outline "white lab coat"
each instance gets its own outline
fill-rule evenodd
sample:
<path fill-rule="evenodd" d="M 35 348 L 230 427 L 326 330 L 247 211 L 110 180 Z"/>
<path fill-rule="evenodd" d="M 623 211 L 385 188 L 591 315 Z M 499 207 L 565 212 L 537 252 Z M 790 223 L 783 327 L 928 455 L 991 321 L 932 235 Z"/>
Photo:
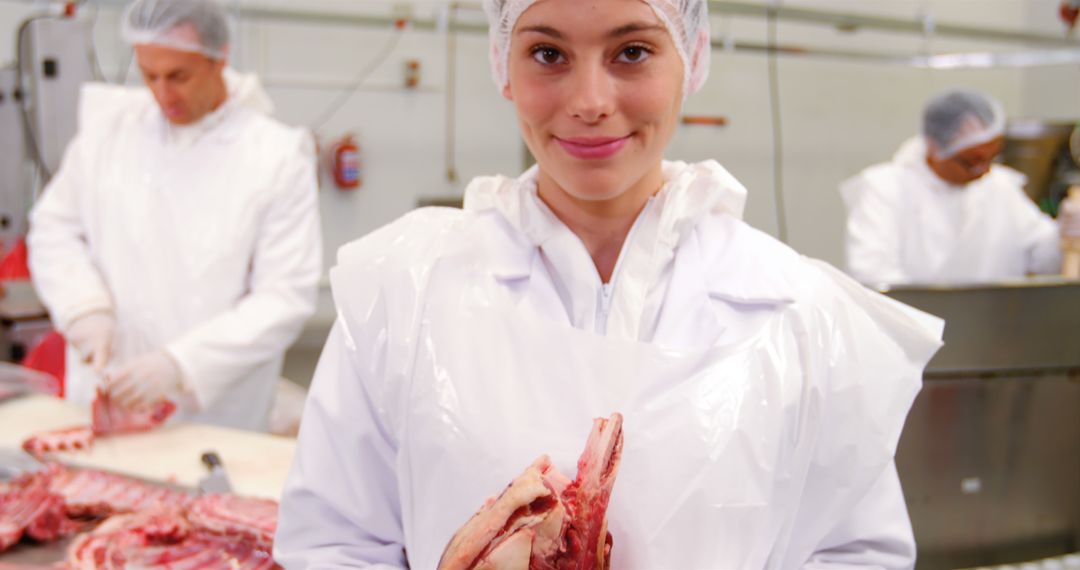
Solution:
<path fill-rule="evenodd" d="M 293 342 L 313 310 L 322 261 L 313 142 L 305 131 L 284 126 L 266 115 L 272 106 L 255 78 L 227 70 L 228 102 L 195 125 L 175 128 L 166 122 L 148 90 L 90 84 L 82 89 L 79 129 L 58 172 L 33 209 L 28 241 L 33 282 L 61 332 L 80 316 L 96 310 L 111 310 L 118 320 L 112 362 L 113 366 L 140 354 L 164 348 L 177 360 L 194 393 L 180 399 L 178 418 L 248 429 L 265 430 L 285 349 Z M 68 347 L 66 381 L 68 400 L 89 404 L 100 379 Z"/>
<path fill-rule="evenodd" d="M 921 369 L 939 345 L 941 322 L 862 288 L 830 267 L 806 259 L 740 221 L 746 191 L 719 164 L 665 163 L 666 186 L 641 213 L 626 242 L 610 285 L 603 286 L 583 244 L 537 199 L 534 168 L 519 179 L 479 178 L 467 189 L 465 212 L 424 208 L 342 249 L 331 279 L 339 316 L 320 360 L 302 423 L 295 460 L 281 504 L 274 556 L 287 568 L 435 568 L 449 538 L 483 503 L 544 452 L 571 477 L 593 418 L 623 412 L 626 446 L 607 517 L 614 540 L 613 568 L 782 568 L 851 563 L 904 569 L 914 564 L 914 542 L 892 458 L 905 415 L 920 385 Z"/>
<path fill-rule="evenodd" d="M 953 186 L 940 179 L 926 164 L 926 147 L 920 138 L 906 141 L 891 162 L 872 166 L 842 184 L 841 190 L 848 212 L 846 239 L 847 271 L 859 281 L 872 284 L 936 283 L 943 284 L 965 284 L 1019 279 L 1030 273 L 1059 273 L 1061 261 L 1059 231 L 1056 222 L 1038 209 L 1022 190 L 1026 179 L 1021 173 L 1002 165 L 993 165 L 989 173 L 964 187 Z"/>

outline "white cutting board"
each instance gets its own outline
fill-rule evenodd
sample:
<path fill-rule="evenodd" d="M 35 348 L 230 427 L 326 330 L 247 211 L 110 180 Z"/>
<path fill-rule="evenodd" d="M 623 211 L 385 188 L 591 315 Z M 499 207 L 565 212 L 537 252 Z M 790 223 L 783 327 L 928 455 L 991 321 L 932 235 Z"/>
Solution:
<path fill-rule="evenodd" d="M 204 451 L 215 450 L 221 457 L 234 490 L 237 494 L 279 499 L 283 489 L 296 444 L 294 439 L 213 426 L 179 423 L 145 433 L 113 436 L 96 439 L 91 450 L 51 454 L 49 458 L 68 465 L 101 469 L 192 488 L 208 473 L 199 458 Z M 42 396 L 29 396 L 0 403 L 0 447 L 21 448 L 22 441 L 35 433 L 89 423 L 89 411 L 57 398 Z"/>

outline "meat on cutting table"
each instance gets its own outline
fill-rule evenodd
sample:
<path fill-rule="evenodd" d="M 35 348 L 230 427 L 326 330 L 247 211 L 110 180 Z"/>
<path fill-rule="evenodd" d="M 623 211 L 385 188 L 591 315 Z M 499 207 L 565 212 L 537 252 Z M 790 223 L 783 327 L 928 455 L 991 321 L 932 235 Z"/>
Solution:
<path fill-rule="evenodd" d="M 91 469 L 69 469 L 59 468 L 51 481 L 51 490 L 62 497 L 69 516 L 87 518 L 102 518 L 109 515 L 167 508 L 184 509 L 193 498 L 187 493 L 151 484 L 129 477 Z"/>
<path fill-rule="evenodd" d="M 57 469 L 48 469 L 38 473 L 28 474 L 6 483 L 0 485 L 0 552 L 11 547 L 25 536 L 36 541 L 45 542 L 53 541 L 75 532 L 78 526 L 67 517 L 63 498 L 51 489 L 51 483 Z"/>
<path fill-rule="evenodd" d="M 43 458 L 45 454 L 60 451 L 69 451 L 89 449 L 95 438 L 117 434 L 141 432 L 153 429 L 160 425 L 176 411 L 176 404 L 168 400 L 163 400 L 147 408 L 138 410 L 129 410 L 119 407 L 112 401 L 107 392 L 99 389 L 92 405 L 92 424 L 88 426 L 77 426 L 55 430 L 34 435 L 23 442 L 23 449 L 35 457 Z"/>
<path fill-rule="evenodd" d="M 215 494 L 198 498 L 191 503 L 187 510 L 187 517 L 194 525 L 211 533 L 223 536 L 243 539 L 267 546 L 272 544 L 277 524 L 278 505 L 276 501 L 228 494 Z"/>
<path fill-rule="evenodd" d="M 162 569 L 188 568 L 206 570 L 260 570 L 278 568 L 273 560 L 270 547 L 253 541 L 240 540 L 211 533 L 192 524 L 180 510 L 164 509 L 111 517 L 95 530 L 80 537 L 69 547 L 67 565 L 73 570 L 96 570 L 117 568 Z"/>
<path fill-rule="evenodd" d="M 88 520 L 104 520 L 98 528 L 77 538 L 69 550 L 68 567 L 77 569 L 134 567 L 141 568 L 188 568 L 234 570 L 238 568 L 257 570 L 275 568 L 271 555 L 274 534 L 276 530 L 278 506 L 275 501 L 227 494 L 194 497 L 184 492 L 158 486 L 132 478 L 90 469 L 71 469 L 53 464 L 42 470 L 0 485 L 0 552 L 26 537 L 41 542 L 52 541 L 75 533 Z"/>

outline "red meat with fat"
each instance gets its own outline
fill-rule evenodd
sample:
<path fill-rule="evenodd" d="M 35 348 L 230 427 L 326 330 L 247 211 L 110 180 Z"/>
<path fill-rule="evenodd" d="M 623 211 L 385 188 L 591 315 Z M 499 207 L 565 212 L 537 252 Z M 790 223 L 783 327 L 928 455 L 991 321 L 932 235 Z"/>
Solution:
<path fill-rule="evenodd" d="M 94 434 L 98 436 L 149 431 L 164 423 L 176 410 L 176 404 L 169 400 L 162 400 L 146 408 L 131 410 L 121 407 L 114 403 L 108 393 L 100 389 L 92 405 L 92 426 Z"/>
<path fill-rule="evenodd" d="M 606 512 L 621 457 L 623 441 L 621 415 L 616 413 L 608 419 L 596 419 L 578 464 L 577 478 L 572 482 L 555 469 L 547 456 L 541 456 L 507 487 L 500 495 L 489 500 L 451 539 L 440 560 L 439 570 L 605 570 L 609 568 L 613 540 L 607 529 Z"/>
<path fill-rule="evenodd" d="M 232 539 L 210 533 L 192 524 L 180 510 L 164 509 L 112 517 L 92 532 L 79 537 L 69 548 L 67 564 L 71 570 L 95 570 L 119 568 L 162 569 L 176 569 L 185 568 L 207 570 L 266 570 L 279 568 L 273 561 L 270 547 L 250 541 Z"/>
<path fill-rule="evenodd" d="M 187 493 L 151 484 L 130 477 L 89 469 L 61 469 L 52 480 L 52 491 L 62 497 L 69 517 L 100 518 L 116 514 L 153 510 L 186 508 L 192 499 Z"/>
<path fill-rule="evenodd" d="M 0 552 L 26 537 L 42 542 L 51 541 L 73 533 L 89 519 L 106 519 L 96 530 L 78 538 L 69 553 L 71 568 L 111 568 L 134 567 L 147 568 L 264 569 L 276 567 L 270 556 L 277 520 L 278 504 L 272 500 L 226 495 L 210 495 L 195 499 L 186 493 L 154 485 L 129 477 L 88 469 L 70 469 L 54 464 L 43 470 L 0 485 Z"/>
<path fill-rule="evenodd" d="M 272 500 L 225 494 L 217 494 L 201 497 L 193 501 L 188 508 L 187 517 L 192 524 L 210 533 L 224 537 L 240 538 L 268 547 L 272 544 L 277 525 L 278 503 Z"/>
<path fill-rule="evenodd" d="M 27 474 L 0 486 L 0 552 L 9 548 L 25 537 L 41 542 L 53 541 L 72 533 L 77 529 L 76 525 L 68 519 L 62 497 L 53 492 L 49 486 L 56 472 L 54 468 Z"/>
<path fill-rule="evenodd" d="M 142 432 L 152 430 L 168 419 L 176 411 L 176 404 L 168 400 L 162 400 L 147 408 L 131 410 L 120 407 L 113 402 L 107 392 L 98 389 L 97 395 L 92 404 L 92 426 L 78 426 L 60 429 L 34 435 L 23 441 L 23 449 L 40 460 L 48 453 L 63 451 L 86 450 L 90 448 L 95 438 L 118 434 Z"/>

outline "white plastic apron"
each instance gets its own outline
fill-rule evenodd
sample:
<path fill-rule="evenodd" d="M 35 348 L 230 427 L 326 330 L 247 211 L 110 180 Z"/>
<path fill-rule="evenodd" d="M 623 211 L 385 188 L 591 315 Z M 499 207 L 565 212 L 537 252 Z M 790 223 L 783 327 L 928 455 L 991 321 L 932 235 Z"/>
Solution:
<path fill-rule="evenodd" d="M 828 381 L 811 371 L 822 369 L 817 356 L 803 354 L 792 331 L 803 329 L 794 317 L 779 314 L 756 335 L 731 347 L 675 352 L 647 344 L 610 339 L 537 318 L 497 301 L 492 305 L 462 302 L 462 290 L 432 297 L 417 343 L 419 350 L 398 411 L 399 471 L 406 548 L 411 568 L 434 568 L 450 536 L 492 495 L 497 493 L 541 454 L 549 454 L 558 469 L 572 478 L 593 419 L 619 412 L 624 415 L 625 447 L 608 514 L 614 545 L 612 568 L 722 568 L 783 567 L 792 521 L 806 492 L 815 493 L 816 483 L 805 489 Z M 828 496 L 817 496 L 829 510 L 850 508 L 892 458 L 888 444 L 861 446 L 867 435 L 850 435 L 859 453 L 833 479 L 816 481 Z M 866 408 L 853 411 L 868 433 L 889 433 L 886 410 L 866 401 Z M 802 527 L 792 548 L 814 547 L 828 528 Z M 878 403 L 912 398 L 918 385 L 895 384 L 896 391 L 882 390 Z"/>

